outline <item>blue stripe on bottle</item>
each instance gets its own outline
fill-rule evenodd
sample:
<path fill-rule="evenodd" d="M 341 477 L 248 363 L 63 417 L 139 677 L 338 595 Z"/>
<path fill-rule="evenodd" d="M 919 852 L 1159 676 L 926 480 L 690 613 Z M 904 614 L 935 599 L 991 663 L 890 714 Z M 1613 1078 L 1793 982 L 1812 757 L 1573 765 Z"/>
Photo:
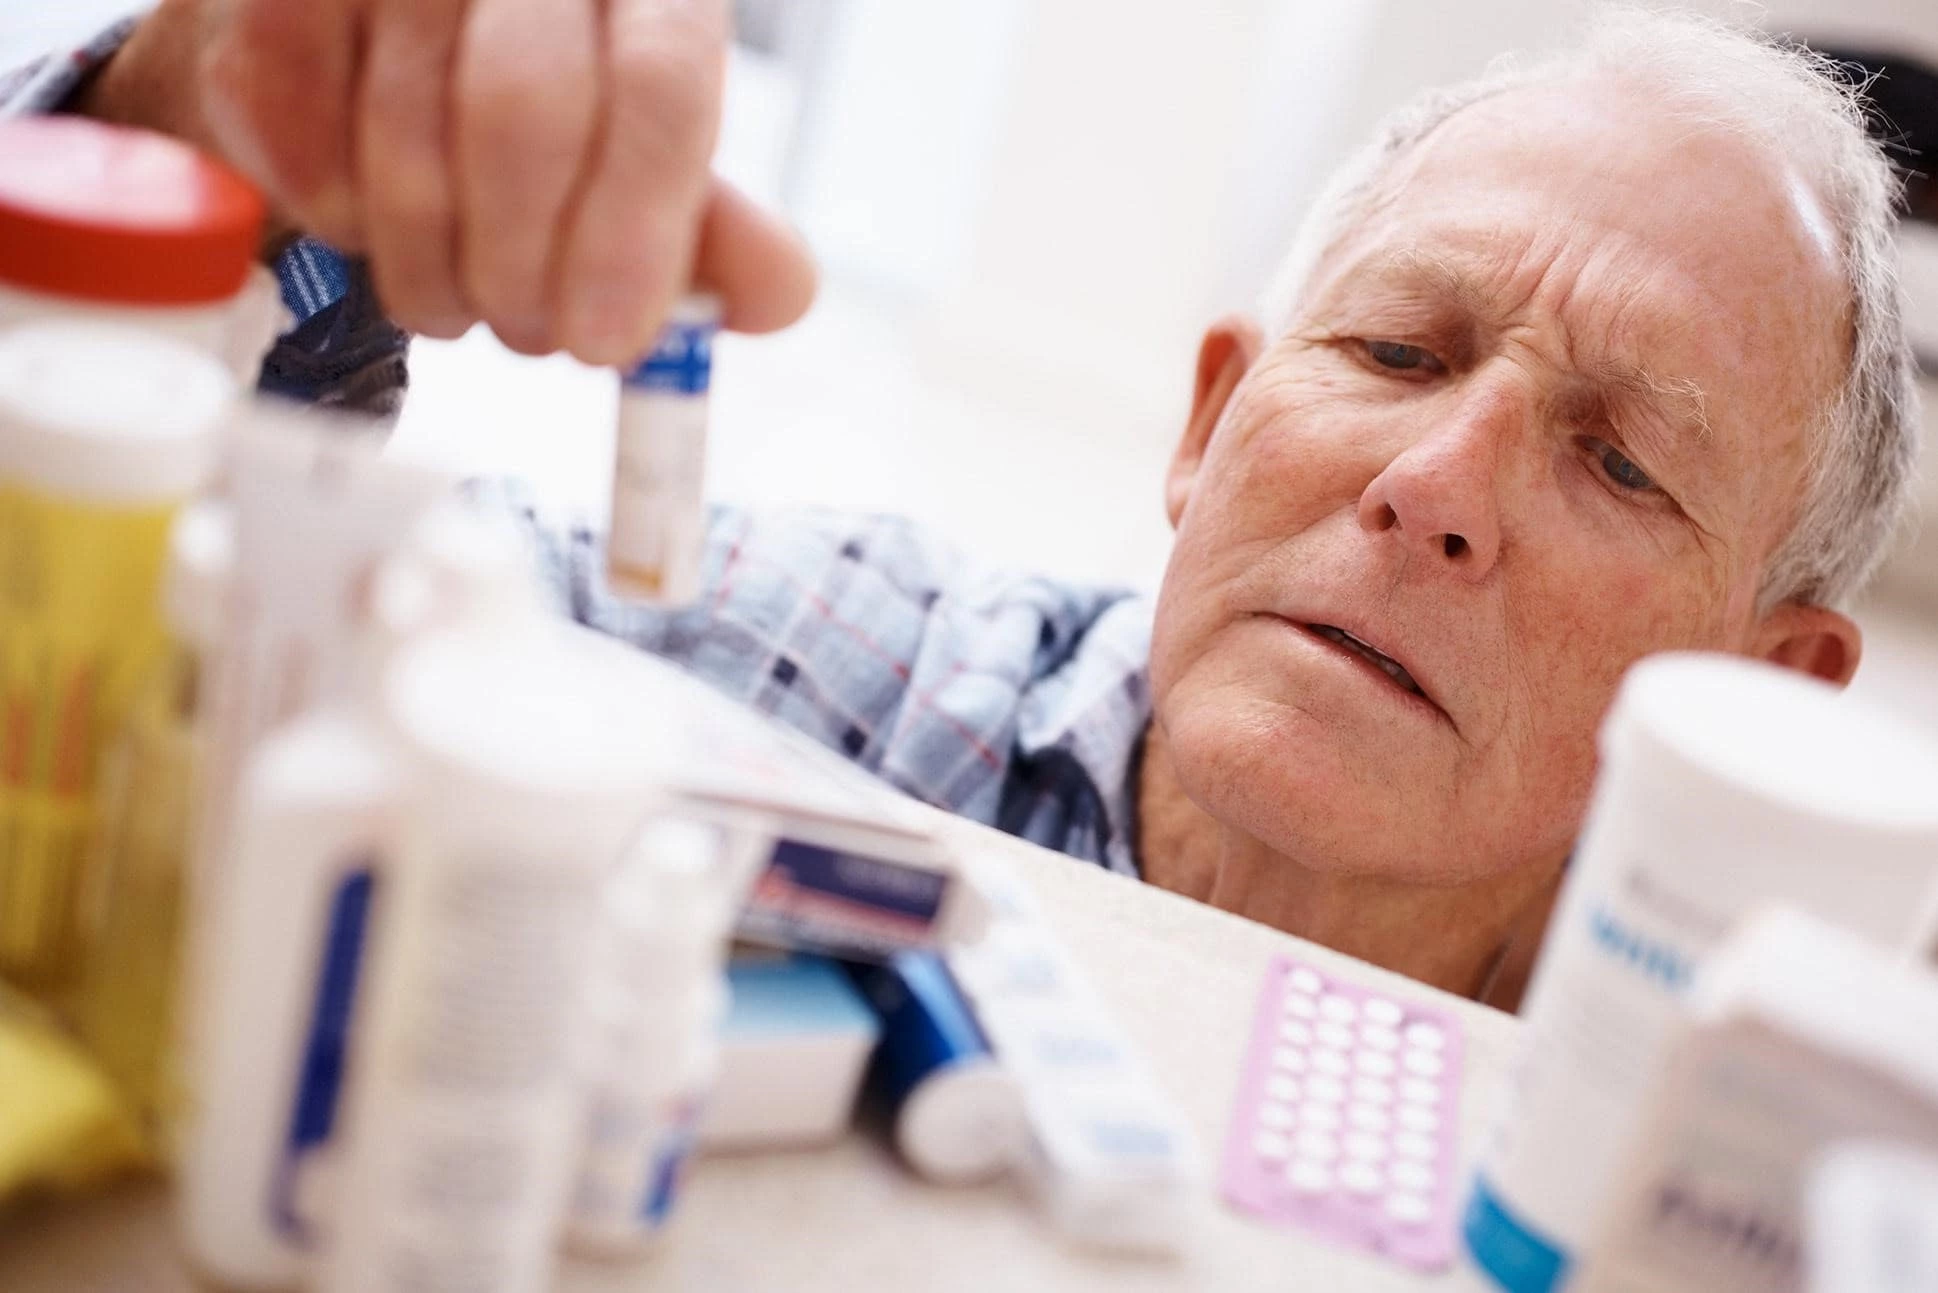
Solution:
<path fill-rule="evenodd" d="M 1463 1221 L 1463 1235 L 1469 1252 L 1478 1266 L 1506 1293 L 1551 1293 L 1566 1279 L 1571 1261 L 1565 1252 L 1508 1211 L 1484 1176 L 1477 1178 Z"/>
<path fill-rule="evenodd" d="M 270 1210 L 277 1230 L 296 1243 L 307 1243 L 311 1237 L 308 1221 L 298 1208 L 298 1179 L 305 1157 L 329 1142 L 337 1113 L 374 886 L 374 873 L 367 863 L 342 879 L 331 905 L 282 1161 L 275 1176 Z"/>

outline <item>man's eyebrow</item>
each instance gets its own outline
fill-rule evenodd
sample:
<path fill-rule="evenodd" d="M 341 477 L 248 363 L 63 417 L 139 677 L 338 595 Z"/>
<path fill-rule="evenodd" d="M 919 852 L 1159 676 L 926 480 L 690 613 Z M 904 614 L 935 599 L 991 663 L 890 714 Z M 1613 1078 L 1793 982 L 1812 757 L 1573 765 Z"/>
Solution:
<path fill-rule="evenodd" d="M 1613 390 L 1626 400 L 1651 407 L 1663 418 L 1678 427 L 1693 428 L 1695 445 L 1705 448 L 1713 438 L 1713 430 L 1707 414 L 1707 396 L 1700 384 L 1691 379 L 1663 377 L 1638 364 L 1605 361 L 1592 366 L 1591 377 L 1605 389 Z"/>
<path fill-rule="evenodd" d="M 1402 246 L 1385 251 L 1373 257 L 1365 264 L 1364 269 L 1377 277 L 1389 279 L 1412 279 L 1425 284 L 1469 315 L 1477 318 L 1485 316 L 1489 303 L 1483 290 L 1450 259 L 1420 246 Z"/>

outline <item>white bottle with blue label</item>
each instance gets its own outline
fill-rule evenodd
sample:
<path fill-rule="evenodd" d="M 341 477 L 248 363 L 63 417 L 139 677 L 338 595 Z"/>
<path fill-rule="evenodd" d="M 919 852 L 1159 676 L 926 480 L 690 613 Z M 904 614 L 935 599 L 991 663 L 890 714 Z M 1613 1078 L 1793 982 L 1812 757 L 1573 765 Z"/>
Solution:
<path fill-rule="evenodd" d="M 1508 1293 L 1547 1293 L 1568 1284 L 1609 1200 L 1612 1179 L 1638 1132 L 1644 1101 L 1698 969 L 1742 917 L 1765 902 L 1788 902 L 1895 949 L 1928 944 L 1938 853 L 1938 745 L 1919 732 L 1795 672 L 1738 657 L 1673 653 L 1648 659 L 1631 669 L 1601 730 L 1601 776 L 1527 997 L 1519 1065 L 1478 1167 L 1464 1222 L 1466 1249 L 1479 1270 Z"/>

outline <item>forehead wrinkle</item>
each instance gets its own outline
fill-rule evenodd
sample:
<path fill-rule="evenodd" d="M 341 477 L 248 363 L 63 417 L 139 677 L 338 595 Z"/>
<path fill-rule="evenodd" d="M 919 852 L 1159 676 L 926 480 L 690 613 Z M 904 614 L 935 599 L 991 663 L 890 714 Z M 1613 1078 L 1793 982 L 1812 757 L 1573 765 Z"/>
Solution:
<path fill-rule="evenodd" d="M 1707 391 L 1693 378 L 1665 376 L 1638 362 L 1604 358 L 1587 362 L 1582 370 L 1590 382 L 1629 403 L 1643 405 L 1677 427 L 1691 430 L 1695 445 L 1708 448 L 1714 438 Z M 1378 276 L 1405 275 L 1417 279 L 1474 319 L 1487 319 L 1501 308 L 1484 287 L 1450 255 L 1416 243 L 1378 253 L 1362 267 Z M 1573 331 L 1565 320 L 1557 319 L 1570 355 L 1575 351 Z"/>

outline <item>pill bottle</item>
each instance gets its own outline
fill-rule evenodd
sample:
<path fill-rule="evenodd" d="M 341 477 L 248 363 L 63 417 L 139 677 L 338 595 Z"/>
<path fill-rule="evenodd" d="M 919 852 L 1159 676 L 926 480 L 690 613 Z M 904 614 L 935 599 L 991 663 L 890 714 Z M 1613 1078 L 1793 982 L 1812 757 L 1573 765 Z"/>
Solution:
<path fill-rule="evenodd" d="M 368 566 L 338 607 L 346 622 L 333 628 L 335 650 L 349 656 L 336 686 L 253 742 L 237 778 L 225 865 L 196 877 L 204 887 L 188 953 L 197 973 L 186 1002 L 185 1083 L 177 1188 L 185 1251 L 198 1273 L 227 1288 L 266 1289 L 294 1286 L 316 1255 L 330 1224 L 331 1176 L 354 1025 L 366 995 L 378 900 L 394 877 L 399 819 L 394 803 L 402 767 L 396 741 L 382 729 L 380 691 L 390 659 L 422 635 L 461 628 L 488 636 L 528 626 L 538 607 L 530 554 L 512 534 L 452 499 L 430 506 L 413 525 L 395 518 L 394 480 L 351 471 L 318 506 L 378 526 L 392 545 L 354 525 L 334 538 Z M 321 558 L 329 572 L 345 558 Z M 231 635 L 229 650 L 248 645 Z"/>
<path fill-rule="evenodd" d="M 697 597 L 706 526 L 704 476 L 713 344 L 719 327 L 721 303 L 710 295 L 690 295 L 678 301 L 652 353 L 621 376 L 606 571 L 607 584 L 620 595 L 652 603 L 683 604 Z"/>
<path fill-rule="evenodd" d="M 539 1293 L 550 1286 L 584 1118 L 584 1058 L 591 1034 L 589 960 L 603 887 L 648 813 L 664 775 L 656 734 L 667 707 L 629 657 L 587 640 L 586 632 L 536 616 L 524 628 L 460 626 L 408 643 L 384 669 L 377 707 L 393 762 L 379 801 L 389 823 L 375 835 L 370 955 L 354 1008 L 324 1241 L 315 1287 L 327 1293 L 403 1293 L 432 1285 L 498 1293 Z"/>
<path fill-rule="evenodd" d="M 1007 1172 L 1020 1156 L 1024 1140 L 1022 1099 L 1015 1077 L 1003 1068 L 942 955 L 934 952 L 905 952 L 882 964 L 852 964 L 850 973 L 881 1020 L 881 1038 L 867 1075 L 869 1093 L 888 1113 L 896 1148 L 905 1162 L 925 1179 L 943 1185 L 969 1185 L 991 1180 Z"/>
<path fill-rule="evenodd" d="M 1704 960 L 1749 910 L 1767 903 L 1791 904 L 1889 948 L 1909 950 L 1928 941 L 1938 845 L 1938 747 L 1921 732 L 1797 672 L 1738 657 L 1674 652 L 1644 660 L 1627 674 L 1601 730 L 1599 779 L 1527 996 L 1518 1066 L 1478 1165 L 1463 1228 L 1469 1255 L 1500 1288 L 1543 1292 L 1565 1284 L 1607 1198 L 1611 1180 L 1638 1128 L 1641 1107 L 1691 983 Z"/>
<path fill-rule="evenodd" d="M 1687 1017 L 1649 1094 L 1639 1132 L 1611 1186 L 1611 1195 L 1572 1287 L 1584 1293 L 1752 1293 L 1802 1287 L 1807 1256 L 1807 1205 L 1812 1169 L 1839 1143 L 1868 1140 L 1893 1143 L 1928 1155 L 1938 1152 L 1938 974 L 1790 908 L 1778 907 L 1751 916 L 1709 960 L 1689 998 Z"/>
<path fill-rule="evenodd" d="M 244 388 L 254 387 L 262 357 L 288 322 L 274 275 L 257 263 L 264 220 L 263 200 L 244 179 L 181 142 L 155 133 L 71 116 L 42 116 L 0 120 L 0 329 L 55 316 L 112 322 L 164 332 L 217 358 Z"/>
<path fill-rule="evenodd" d="M 235 383 L 218 363 L 179 340 L 105 322 L 49 321 L 0 333 L 0 691 L 0 971 L 20 986 L 50 991 L 70 984 L 80 961 L 86 844 L 102 743 L 121 728 L 142 688 L 173 650 L 163 618 L 160 589 L 172 518 L 206 481 L 216 460 L 218 433 L 231 409 Z"/>
<path fill-rule="evenodd" d="M 646 823 L 607 890 L 602 917 L 607 933 L 592 979 L 595 1031 L 588 1062 L 589 1097 L 578 1172 L 567 1221 L 567 1242 L 577 1252 L 608 1259 L 630 1258 L 654 1249 L 675 1214 L 684 1167 L 721 1062 L 721 1030 L 727 998 L 725 964 L 738 889 L 729 864 L 729 842 L 720 828 L 666 815 Z"/>

